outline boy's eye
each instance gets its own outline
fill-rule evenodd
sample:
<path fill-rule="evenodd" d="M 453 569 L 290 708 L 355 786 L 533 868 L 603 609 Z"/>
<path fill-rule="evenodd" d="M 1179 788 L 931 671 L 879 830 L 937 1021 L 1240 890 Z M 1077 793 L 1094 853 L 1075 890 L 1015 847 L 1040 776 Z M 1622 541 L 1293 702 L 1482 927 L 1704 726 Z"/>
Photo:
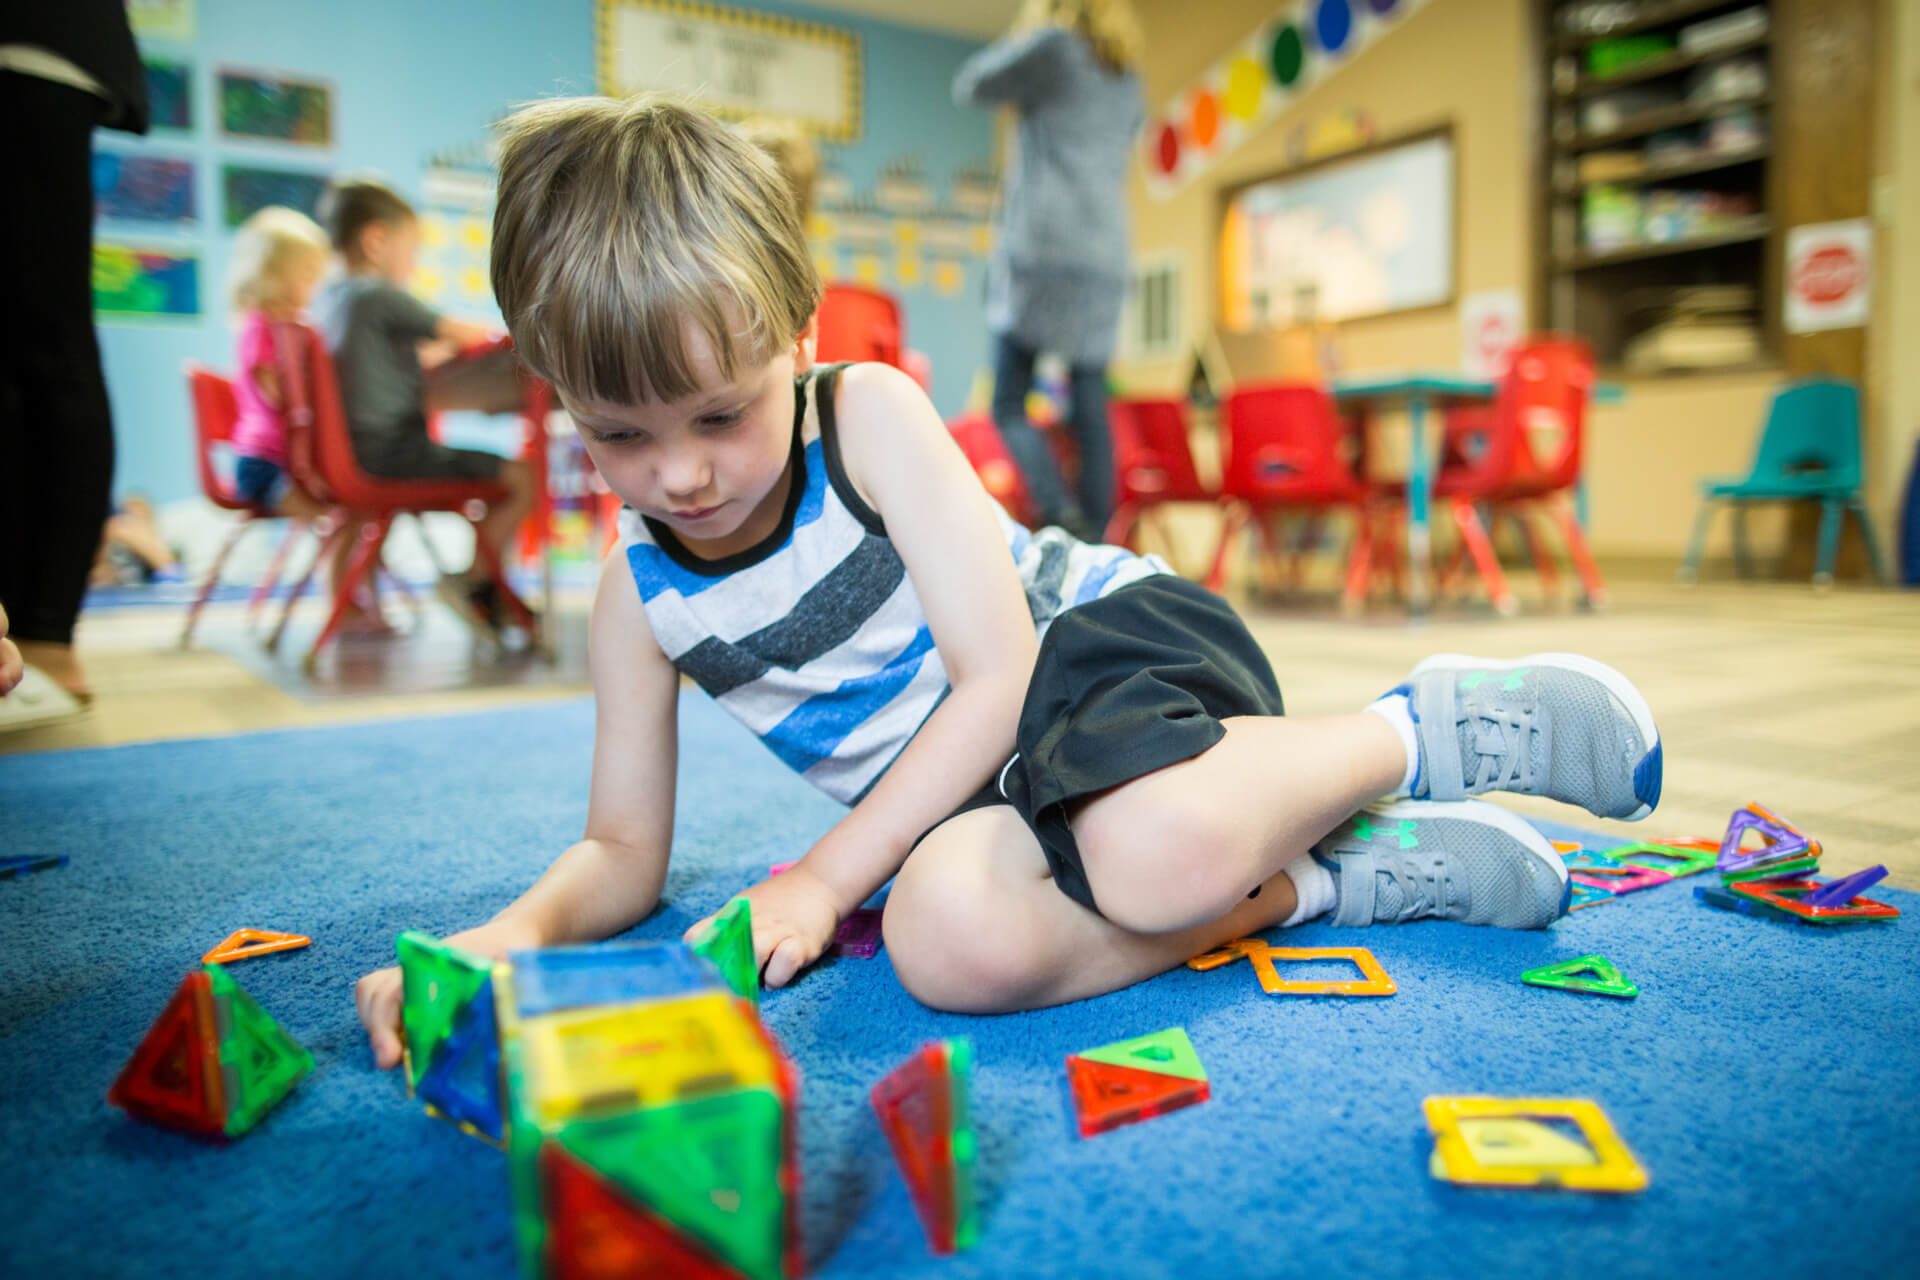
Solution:
<path fill-rule="evenodd" d="M 607 445 L 624 445 L 636 442 L 643 438 L 641 433 L 629 431 L 618 431 L 614 432 L 594 432 L 596 442 Z"/>
<path fill-rule="evenodd" d="M 699 421 L 702 426 L 710 430 L 722 430 L 738 423 L 744 417 L 744 410 L 735 410 L 704 415 Z"/>

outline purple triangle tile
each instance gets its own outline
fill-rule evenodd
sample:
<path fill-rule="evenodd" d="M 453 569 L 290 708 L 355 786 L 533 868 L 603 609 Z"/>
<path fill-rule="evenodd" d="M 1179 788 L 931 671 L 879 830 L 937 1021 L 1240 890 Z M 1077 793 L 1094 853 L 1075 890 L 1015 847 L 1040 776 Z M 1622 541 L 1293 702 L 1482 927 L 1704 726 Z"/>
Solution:
<path fill-rule="evenodd" d="M 871 908 L 860 908 L 855 910 L 840 924 L 833 943 L 828 947 L 828 954 L 866 959 L 874 957 L 882 946 L 882 911 Z"/>
<path fill-rule="evenodd" d="M 1818 907 L 1842 907 L 1889 874 L 1885 865 L 1876 865 L 1825 884 L 1818 889 L 1806 895 L 1804 900 L 1808 905 Z"/>

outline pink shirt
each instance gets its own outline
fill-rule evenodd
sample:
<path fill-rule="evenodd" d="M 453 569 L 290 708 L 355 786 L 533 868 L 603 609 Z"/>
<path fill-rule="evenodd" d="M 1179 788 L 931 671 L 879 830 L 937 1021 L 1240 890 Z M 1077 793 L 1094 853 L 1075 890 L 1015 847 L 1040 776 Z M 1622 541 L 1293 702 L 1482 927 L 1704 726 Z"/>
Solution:
<path fill-rule="evenodd" d="M 278 366 L 274 342 L 274 323 L 261 311 L 250 311 L 243 320 L 238 343 L 238 370 L 234 383 L 238 414 L 231 436 L 232 449 L 240 456 L 264 460 L 285 467 L 287 460 L 287 424 L 284 412 L 264 396 L 254 377 L 257 368 L 274 370 L 278 381 Z"/>

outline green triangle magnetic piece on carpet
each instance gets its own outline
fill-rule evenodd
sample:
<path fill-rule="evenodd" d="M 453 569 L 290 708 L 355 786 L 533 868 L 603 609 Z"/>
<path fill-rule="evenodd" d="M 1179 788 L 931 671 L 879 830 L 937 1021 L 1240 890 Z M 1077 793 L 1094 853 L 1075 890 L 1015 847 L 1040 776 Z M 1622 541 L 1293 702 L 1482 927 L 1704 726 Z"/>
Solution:
<path fill-rule="evenodd" d="M 1528 970 L 1521 975 L 1523 982 L 1530 985 L 1622 998 L 1634 998 L 1638 993 L 1638 987 L 1627 980 L 1617 966 L 1603 956 L 1595 954 Z"/>
<path fill-rule="evenodd" d="M 695 953 L 713 962 L 732 992 L 758 1005 L 760 997 L 759 972 L 754 953 L 750 903 L 745 897 L 734 897 L 712 918 L 690 946 Z"/>
<path fill-rule="evenodd" d="M 1076 1056 L 1092 1061 L 1195 1080 L 1207 1080 L 1208 1076 L 1186 1032 L 1180 1027 L 1172 1027 L 1146 1035 L 1079 1052 Z"/>
<path fill-rule="evenodd" d="M 557 1138 L 564 1147 L 661 1216 L 706 1245 L 750 1280 L 781 1280 L 786 1218 L 780 1179 L 782 1155 L 782 1112 L 778 1097 L 760 1090 L 749 1090 L 600 1120 L 574 1122 L 561 1130 Z"/>
<path fill-rule="evenodd" d="M 234 1138 L 248 1131 L 314 1067 L 314 1058 L 219 965 L 206 965 L 223 1034 L 219 1051 L 227 1092 L 226 1135 Z"/>
<path fill-rule="evenodd" d="M 396 949 L 403 978 L 403 1002 L 402 1019 L 408 1054 L 409 1090 L 416 1090 L 465 1005 L 490 985 L 492 963 L 447 945 L 424 933 L 409 930 L 396 937 Z"/>

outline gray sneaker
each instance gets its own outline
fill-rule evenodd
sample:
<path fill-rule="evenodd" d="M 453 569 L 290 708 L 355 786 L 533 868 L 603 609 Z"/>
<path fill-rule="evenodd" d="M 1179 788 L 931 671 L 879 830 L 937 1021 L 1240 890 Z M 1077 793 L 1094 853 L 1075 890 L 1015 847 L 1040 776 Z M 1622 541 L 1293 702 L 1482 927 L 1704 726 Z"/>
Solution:
<path fill-rule="evenodd" d="M 1608 665 L 1576 655 L 1543 653 L 1510 662 L 1441 654 L 1421 662 L 1399 691 L 1407 694 L 1419 738 L 1421 758 L 1412 793 L 1415 798 L 1447 801 L 1495 790 L 1545 796 L 1579 806 L 1600 817 L 1637 821 L 1651 813 L 1661 798 L 1663 751 L 1649 706 L 1631 682 Z"/>
<path fill-rule="evenodd" d="M 1566 913 L 1570 890 L 1567 868 L 1548 840 L 1526 821 L 1494 805 L 1477 801 L 1442 802 L 1398 800 L 1363 809 L 1316 845 L 1312 855 L 1335 875 L 1336 903 L 1331 924 L 1352 927 L 1432 918 L 1515 929 L 1543 929 Z"/>

